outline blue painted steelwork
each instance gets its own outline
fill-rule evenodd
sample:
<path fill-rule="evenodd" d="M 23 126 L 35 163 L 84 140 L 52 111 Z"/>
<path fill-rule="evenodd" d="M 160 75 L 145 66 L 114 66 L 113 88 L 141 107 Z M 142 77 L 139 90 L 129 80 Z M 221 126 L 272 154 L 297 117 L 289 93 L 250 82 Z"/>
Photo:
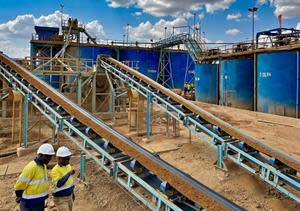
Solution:
<path fill-rule="evenodd" d="M 23 107 L 24 105 L 23 114 L 24 118 L 23 127 L 23 147 L 26 148 L 27 148 L 28 144 L 28 107 L 31 96 L 30 94 L 26 94 L 24 97 L 24 103 Z"/>
<path fill-rule="evenodd" d="M 127 65 L 140 72 L 152 79 L 156 81 L 159 62 L 159 52 L 157 51 L 152 50 L 132 49 L 121 49 L 120 52 L 120 56 L 119 61 L 126 63 Z"/>
<path fill-rule="evenodd" d="M 86 161 L 85 156 L 87 156 L 95 161 L 103 170 L 114 178 L 116 182 L 123 186 L 149 208 L 153 210 L 161 210 L 161 209 L 178 211 L 187 210 L 198 210 L 199 205 L 194 207 L 193 202 L 188 201 L 180 194 L 168 198 L 157 189 L 153 187 L 151 181 L 143 177 L 143 174 L 138 175 L 127 166 L 125 162 L 131 162 L 132 158 L 114 148 L 108 141 L 103 138 L 95 136 L 84 127 L 77 127 L 81 125 L 75 118 L 71 117 L 62 109 L 58 109 L 53 101 L 47 101 L 48 97 L 44 96 L 41 92 L 37 91 L 34 87 L 28 87 L 28 84 L 22 82 L 20 76 L 0 65 L 0 75 L 10 83 L 13 88 L 21 92 L 25 96 L 31 96 L 27 98 L 29 102 L 41 112 L 51 123 L 54 127 L 67 137 L 85 153 L 81 156 L 80 163 L 81 170 L 80 171 L 81 177 L 85 178 L 86 174 Z M 147 194 L 140 194 L 138 190 L 142 189 L 146 190 Z M 161 181 L 157 176 L 152 173 L 151 174 L 157 181 Z M 93 152 L 86 147 L 92 148 L 97 154 L 96 156 Z M 127 177 L 127 182 L 124 182 L 124 175 L 126 175 L 125 180 Z M 153 200 L 155 200 L 156 204 L 153 204 Z M 188 205 L 189 209 L 185 209 Z"/>
<path fill-rule="evenodd" d="M 223 105 L 238 108 L 244 109 L 253 110 L 254 106 L 254 71 L 253 67 L 254 67 L 253 59 L 233 59 L 229 60 L 225 60 L 221 61 L 220 66 L 220 104 Z"/>
<path fill-rule="evenodd" d="M 120 57 L 118 60 L 125 63 L 127 65 L 154 80 L 156 81 L 158 72 L 159 64 L 159 57 L 160 53 L 159 51 L 142 49 L 120 49 Z M 192 82 L 194 78 L 194 71 L 195 67 L 194 63 L 192 59 L 187 52 L 178 51 L 170 51 L 170 64 L 167 65 L 166 69 L 172 69 L 173 86 L 171 87 L 183 89 L 185 81 Z M 169 87 L 172 85 L 170 80 L 166 83 Z"/>
<path fill-rule="evenodd" d="M 48 41 L 52 39 L 54 35 L 58 36 L 59 32 L 59 28 L 55 27 L 49 27 L 39 26 L 35 26 L 34 28 L 38 36 L 38 40 L 46 40 Z"/>
<path fill-rule="evenodd" d="M 156 90 L 146 83 L 132 76 L 122 68 L 120 68 L 116 65 L 109 64 L 108 62 L 99 58 L 98 60 L 98 64 L 111 74 L 123 81 L 130 87 L 146 97 L 150 92 L 152 97 L 152 101 L 165 112 L 181 123 L 198 137 L 202 140 L 217 148 L 217 156 L 218 154 L 217 164 L 225 170 L 227 166 L 223 166 L 223 159 L 228 158 L 241 167 L 242 167 L 251 173 L 259 176 L 259 178 L 289 197 L 300 203 L 300 180 L 294 170 L 286 166 L 276 165 L 270 165 L 269 161 L 265 158 L 269 157 L 247 145 L 241 140 L 239 140 L 219 130 L 218 127 L 202 119 L 197 115 L 188 110 L 186 110 L 181 106 L 175 103 L 168 98 L 162 96 L 160 92 Z M 293 172 L 290 176 L 289 171 Z M 293 191 L 289 191 L 290 187 Z M 297 194 L 293 194 L 295 190 Z"/>
<path fill-rule="evenodd" d="M 170 57 L 172 69 L 172 75 L 174 86 L 174 88 L 182 89 L 183 91 L 184 87 L 184 83 L 187 82 L 193 82 L 195 69 L 195 64 L 189 54 L 186 52 L 178 51 L 180 52 L 172 52 L 170 53 Z"/>
<path fill-rule="evenodd" d="M 293 117 L 297 117 L 299 110 L 299 59 L 298 52 L 277 52 L 275 53 L 264 53 L 258 55 L 258 72 L 257 76 L 258 90 L 257 105 L 258 111 L 263 112 L 286 116 Z"/>
<path fill-rule="evenodd" d="M 83 153 L 81 153 L 80 158 L 80 179 L 83 181 L 87 180 L 86 179 L 86 155 Z"/>
<path fill-rule="evenodd" d="M 195 97 L 197 101 L 206 102 L 204 103 L 218 104 L 218 92 L 219 88 L 218 81 L 218 65 L 216 64 L 197 64 L 195 70 Z"/>
<path fill-rule="evenodd" d="M 101 47 L 91 46 L 80 46 L 79 49 L 80 58 L 84 59 L 88 59 L 92 60 L 86 65 L 90 66 L 94 65 L 98 55 L 108 55 L 112 56 L 113 52 L 114 51 L 110 48 Z"/>
<path fill-rule="evenodd" d="M 150 92 L 147 96 L 147 130 L 146 135 L 147 133 L 147 139 L 149 139 L 151 134 L 151 94 Z"/>

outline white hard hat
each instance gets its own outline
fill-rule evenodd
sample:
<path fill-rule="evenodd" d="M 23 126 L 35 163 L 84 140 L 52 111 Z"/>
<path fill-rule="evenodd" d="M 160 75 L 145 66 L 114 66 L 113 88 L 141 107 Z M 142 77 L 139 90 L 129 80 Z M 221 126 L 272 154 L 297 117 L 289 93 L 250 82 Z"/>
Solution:
<path fill-rule="evenodd" d="M 37 152 L 37 154 L 51 155 L 55 155 L 55 153 L 54 149 L 52 145 L 48 143 L 44 143 L 46 144 L 42 144 L 39 148 Z"/>
<path fill-rule="evenodd" d="M 72 155 L 71 151 L 66 147 L 64 146 L 60 147 L 59 147 L 56 154 L 57 157 L 67 157 Z"/>

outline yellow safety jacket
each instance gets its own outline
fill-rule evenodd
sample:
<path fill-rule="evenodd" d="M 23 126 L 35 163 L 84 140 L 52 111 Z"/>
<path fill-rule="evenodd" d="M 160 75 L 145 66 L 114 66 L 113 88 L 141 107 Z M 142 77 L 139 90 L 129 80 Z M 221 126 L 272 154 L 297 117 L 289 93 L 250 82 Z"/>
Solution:
<path fill-rule="evenodd" d="M 22 195 L 22 196 L 21 200 L 25 202 L 27 205 L 35 205 L 41 203 L 43 203 L 46 198 L 48 198 L 48 194 L 49 186 L 47 171 L 46 165 L 42 164 L 36 159 L 35 160 L 28 163 L 24 168 L 16 183 L 14 189 L 15 187 L 16 192 L 21 191 Z"/>
<path fill-rule="evenodd" d="M 53 185 L 52 186 L 52 190 L 53 196 L 57 197 L 68 196 L 72 194 L 73 194 L 74 186 L 74 180 L 71 174 L 69 173 L 72 169 L 71 165 L 61 166 L 58 164 L 54 166 L 51 172 L 51 176 Z"/>

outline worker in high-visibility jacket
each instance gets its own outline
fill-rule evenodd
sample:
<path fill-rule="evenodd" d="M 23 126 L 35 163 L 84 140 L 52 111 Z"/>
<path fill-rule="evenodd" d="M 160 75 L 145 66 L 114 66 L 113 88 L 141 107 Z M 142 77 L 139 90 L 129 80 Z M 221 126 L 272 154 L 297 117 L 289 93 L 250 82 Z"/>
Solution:
<path fill-rule="evenodd" d="M 20 203 L 20 211 L 43 211 L 45 207 L 45 201 L 48 197 L 49 186 L 47 170 L 47 165 L 50 161 L 53 155 L 55 155 L 54 149 L 51 144 L 45 143 L 47 144 L 42 144 L 39 148 L 37 152 L 37 157 L 32 161 L 27 164 L 24 168 L 15 185 L 16 202 Z"/>
<path fill-rule="evenodd" d="M 73 206 L 74 196 L 74 180 L 72 176 L 76 173 L 69 163 L 72 154 L 68 148 L 63 146 L 59 148 L 58 149 L 56 155 L 58 160 L 56 165 L 53 168 L 51 172 L 52 184 L 53 182 L 53 188 L 52 193 L 54 197 L 54 203 L 58 211 L 71 211 Z"/>

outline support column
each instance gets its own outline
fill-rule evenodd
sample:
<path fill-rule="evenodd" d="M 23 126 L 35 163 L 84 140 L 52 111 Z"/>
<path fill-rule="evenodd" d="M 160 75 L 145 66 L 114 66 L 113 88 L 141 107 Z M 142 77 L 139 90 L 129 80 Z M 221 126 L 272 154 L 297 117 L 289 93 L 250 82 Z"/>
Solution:
<path fill-rule="evenodd" d="M 220 144 L 218 144 L 217 147 L 217 162 L 216 160 L 215 165 L 216 167 L 226 171 L 228 170 L 225 164 L 223 158 L 224 160 L 224 155 L 223 146 Z"/>
<path fill-rule="evenodd" d="M 53 144 L 57 142 L 56 138 L 57 134 L 57 126 L 55 125 L 53 125 L 52 130 L 52 142 Z"/>
<path fill-rule="evenodd" d="M 298 51 L 297 53 L 297 77 L 296 81 L 297 79 L 296 83 L 297 87 L 296 90 L 297 88 L 296 93 L 296 118 L 299 118 L 299 108 L 300 110 L 299 103 L 299 90 L 300 92 L 299 87 L 300 89 L 299 85 L 300 87 L 299 83 L 300 67 L 300 56 Z"/>
<path fill-rule="evenodd" d="M 257 55 L 258 54 L 254 53 L 254 91 L 253 89 L 254 93 L 254 111 L 257 111 Z"/>
<path fill-rule="evenodd" d="M 95 73 L 93 77 L 92 84 L 92 113 L 96 113 L 96 81 L 97 73 Z"/>
<path fill-rule="evenodd" d="M 82 83 L 81 74 L 79 73 L 77 77 L 77 91 L 76 89 L 77 93 L 77 103 L 80 107 L 81 105 L 82 89 L 81 91 L 82 87 Z"/>
<path fill-rule="evenodd" d="M 80 179 L 83 181 L 87 180 L 86 179 L 86 155 L 82 153 L 80 156 Z"/>
<path fill-rule="evenodd" d="M 2 102 L 2 118 L 6 118 L 7 116 L 7 102 L 8 101 L 4 100 Z M 7 86 L 5 82 L 5 80 L 3 77 L 2 81 L 2 85 L 3 93 L 1 94 L 5 94 L 5 93 L 4 89 L 8 87 Z"/>
<path fill-rule="evenodd" d="M 147 132 L 146 130 L 147 134 L 147 139 L 150 139 L 151 131 L 151 97 L 152 99 L 151 93 L 148 93 L 147 98 Z"/>
<path fill-rule="evenodd" d="M 27 93 L 24 97 L 24 103 L 23 107 L 24 105 L 23 112 L 23 147 L 26 148 L 28 147 L 28 109 L 30 97 Z M 22 118 L 21 116 L 20 118 Z"/>

